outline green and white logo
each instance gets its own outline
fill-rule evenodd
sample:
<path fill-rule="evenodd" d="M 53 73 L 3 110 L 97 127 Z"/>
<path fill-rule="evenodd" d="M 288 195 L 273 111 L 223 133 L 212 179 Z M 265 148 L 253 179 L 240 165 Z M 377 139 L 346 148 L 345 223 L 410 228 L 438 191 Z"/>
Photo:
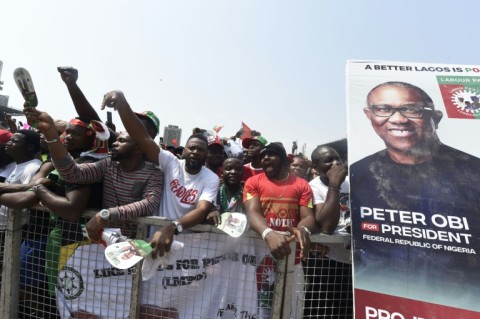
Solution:
<path fill-rule="evenodd" d="M 72 300 L 77 298 L 81 295 L 84 290 L 84 283 L 83 279 L 81 275 L 78 271 L 71 267 L 66 266 L 58 273 L 57 285 L 57 289 L 63 293 L 66 300 Z"/>

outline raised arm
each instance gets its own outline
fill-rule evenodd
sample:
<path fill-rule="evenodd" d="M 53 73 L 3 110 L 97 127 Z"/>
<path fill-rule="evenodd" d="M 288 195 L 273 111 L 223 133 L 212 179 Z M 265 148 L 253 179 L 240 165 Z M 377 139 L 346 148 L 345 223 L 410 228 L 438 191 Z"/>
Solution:
<path fill-rule="evenodd" d="M 117 110 L 124 126 L 129 134 L 139 146 L 148 159 L 150 161 L 157 164 L 159 163 L 159 157 L 160 147 L 149 135 L 144 125 L 135 114 L 126 100 L 122 91 L 110 91 L 105 96 L 101 108 L 111 107 Z"/>
<path fill-rule="evenodd" d="M 77 84 L 78 76 L 78 70 L 72 67 L 58 67 L 57 69 L 60 74 L 63 81 L 66 85 L 72 100 L 77 113 L 81 118 L 85 118 L 90 120 L 94 120 L 101 121 L 101 120 L 97 113 L 85 96 Z"/>
<path fill-rule="evenodd" d="M 100 181 L 103 179 L 105 170 L 105 161 L 100 161 L 93 163 L 76 164 L 70 155 L 63 144 L 61 142 L 52 119 L 46 112 L 42 112 L 35 108 L 25 108 L 24 112 L 29 122 L 37 122 L 37 129 L 43 133 L 48 145 L 52 160 L 58 171 L 67 182 L 86 184 Z"/>
<path fill-rule="evenodd" d="M 6 113 L 5 118 L 9 127 L 10 132 L 12 133 L 16 133 L 17 131 L 16 119 L 12 119 L 12 118 L 11 114 L 7 114 Z"/>
<path fill-rule="evenodd" d="M 24 109 L 24 113 L 29 123 L 37 123 L 37 129 L 44 134 L 44 137 L 48 145 L 49 149 L 52 159 L 57 161 L 62 160 L 69 156 L 69 154 L 65 147 L 61 142 L 60 138 L 54 124 L 53 120 L 48 113 L 42 112 L 36 108 L 31 108 L 29 107 Z"/>

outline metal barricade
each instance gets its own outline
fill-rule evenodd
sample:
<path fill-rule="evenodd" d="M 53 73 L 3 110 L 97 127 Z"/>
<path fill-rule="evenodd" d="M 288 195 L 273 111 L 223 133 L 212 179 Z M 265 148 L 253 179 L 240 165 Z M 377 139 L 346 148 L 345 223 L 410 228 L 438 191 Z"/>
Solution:
<path fill-rule="evenodd" d="M 304 318 L 304 305 L 311 304 L 313 300 L 304 300 L 314 281 L 307 273 L 303 275 L 301 264 L 294 265 L 296 259 L 294 254 L 273 264 L 264 255 L 266 247 L 257 234 L 250 230 L 243 236 L 242 247 L 216 228 L 209 225 L 199 225 L 193 228 L 193 233 L 182 237 L 189 245 L 201 245 L 184 251 L 188 258 L 177 260 L 170 266 L 170 270 L 188 275 L 177 277 L 161 277 L 163 270 L 157 270 L 159 278 L 155 284 L 142 283 L 141 263 L 125 271 L 119 271 L 104 265 L 105 261 L 100 245 L 76 245 L 71 250 L 71 258 L 63 262 L 64 266 L 59 274 L 59 281 L 65 284 L 61 287 L 57 285 L 57 296 L 48 298 L 47 283 L 37 283 L 46 278 L 34 272 L 43 268 L 41 259 L 34 259 L 37 264 L 25 266 L 25 260 L 20 263 L 21 249 L 41 249 L 47 244 L 43 234 L 36 234 L 37 229 L 30 227 L 26 236 L 20 224 L 20 215 L 10 210 L 5 233 L 0 302 L 0 317 L 5 318 L 57 318 L 56 308 L 74 310 L 68 306 L 75 297 L 90 292 L 84 299 L 93 305 L 89 309 L 98 316 L 88 318 L 155 318 L 155 314 L 161 313 L 170 318 L 201 318 L 200 313 L 204 314 L 203 318 L 244 318 L 249 319 L 270 318 Z M 160 226 L 170 222 L 158 217 L 142 217 L 137 219 L 137 238 L 145 238 L 150 227 Z M 314 235 L 311 242 L 348 244 L 351 237 L 339 236 Z M 164 293 L 166 298 L 178 299 L 194 306 L 178 305 L 181 310 L 168 309 L 162 305 L 154 307 Z M 264 302 L 271 305 L 271 310 L 263 312 L 254 307 L 248 308 L 249 303 L 259 305 Z M 185 290 L 180 297 L 168 294 L 169 289 L 180 289 L 181 284 Z M 33 289 L 19 288 L 33 283 L 30 277 L 35 278 L 38 286 Z M 49 308 L 41 303 L 52 299 L 56 304 Z M 26 248 L 25 238 L 34 238 L 34 243 Z M 217 287 L 212 284 L 213 278 L 226 283 Z M 316 318 L 324 318 L 311 311 L 307 317 Z M 206 248 L 202 247 L 201 242 L 213 243 Z M 74 282 L 78 276 L 85 279 L 84 282 Z M 84 216 L 91 216 L 97 212 L 87 211 Z M 59 298 L 59 291 L 67 291 L 70 295 L 63 294 Z M 308 270 L 309 264 L 304 263 L 303 270 Z M 93 280 L 101 281 L 102 285 L 95 285 Z M 196 257 L 212 254 L 212 258 Z M 274 275 L 275 281 L 271 276 L 271 269 L 275 269 Z M 325 302 L 319 299 L 315 301 L 318 305 Z M 88 282 L 84 277 L 90 276 L 92 281 Z M 235 301 L 223 301 L 230 298 Z M 221 254 L 215 255 L 217 249 Z M 295 250 L 294 242 L 291 251 Z M 97 309 L 101 306 L 108 309 Z M 80 250 L 86 254 L 81 256 Z M 29 272 L 25 275 L 25 267 Z M 25 298 L 30 298 L 26 304 Z M 234 244 L 228 246 L 229 241 Z M 239 297 L 235 293 L 244 295 Z"/>

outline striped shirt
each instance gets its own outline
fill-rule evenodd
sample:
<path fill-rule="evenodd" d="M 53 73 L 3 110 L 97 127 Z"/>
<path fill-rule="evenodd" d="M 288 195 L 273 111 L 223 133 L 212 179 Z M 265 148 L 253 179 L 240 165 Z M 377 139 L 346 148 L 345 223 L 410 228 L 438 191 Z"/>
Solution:
<path fill-rule="evenodd" d="M 110 220 L 130 220 L 140 216 L 147 216 L 155 214 L 158 210 L 163 189 L 163 173 L 151 163 L 145 162 L 142 168 L 133 172 L 125 172 L 121 170 L 119 163 L 108 158 L 92 163 L 76 164 L 70 155 L 69 156 L 59 161 L 54 161 L 54 164 L 58 171 L 67 182 L 86 184 L 103 181 L 103 198 L 102 207 L 110 209 Z"/>

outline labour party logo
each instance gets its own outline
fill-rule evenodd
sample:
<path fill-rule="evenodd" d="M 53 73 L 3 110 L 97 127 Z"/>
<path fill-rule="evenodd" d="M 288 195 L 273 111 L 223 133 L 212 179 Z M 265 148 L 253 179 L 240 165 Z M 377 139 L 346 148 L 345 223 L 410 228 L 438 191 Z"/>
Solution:
<path fill-rule="evenodd" d="M 437 79 L 448 116 L 449 118 L 478 119 L 480 118 L 480 77 L 450 76 L 437 76 Z"/>
<path fill-rule="evenodd" d="M 57 289 L 63 292 L 66 300 L 72 300 L 77 298 L 81 295 L 84 290 L 84 284 L 83 279 L 81 275 L 78 271 L 71 267 L 66 266 L 58 273 L 57 285 Z"/>

